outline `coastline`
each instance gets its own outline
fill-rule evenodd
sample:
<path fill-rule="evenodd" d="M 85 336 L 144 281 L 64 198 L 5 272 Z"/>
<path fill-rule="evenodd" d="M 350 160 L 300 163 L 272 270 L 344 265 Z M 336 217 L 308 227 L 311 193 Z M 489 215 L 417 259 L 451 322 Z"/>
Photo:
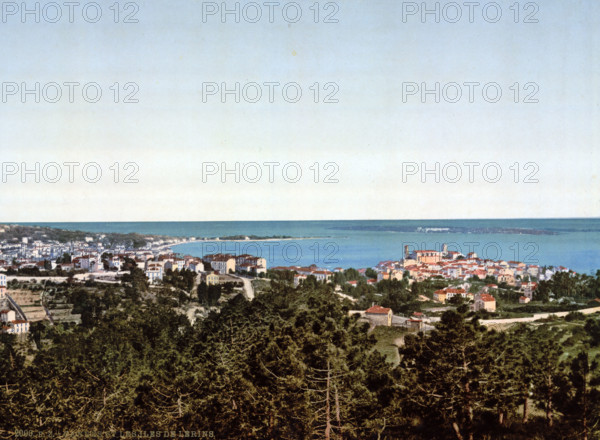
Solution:
<path fill-rule="evenodd" d="M 220 238 L 206 239 L 184 240 L 178 243 L 172 244 L 168 244 L 157 246 L 156 249 L 166 249 L 182 245 L 194 243 L 209 243 L 228 242 L 234 243 L 238 242 L 240 243 L 263 242 L 291 241 L 318 240 L 325 240 L 333 237 L 317 237 L 300 237 L 278 238 L 249 239 L 218 239 Z"/>
<path fill-rule="evenodd" d="M 234 223 L 230 226 L 216 222 L 155 222 L 150 226 L 142 222 L 112 223 L 107 222 L 38 224 L 2 224 L 0 228 L 7 229 L 0 236 L 8 252 L 27 237 L 32 243 L 38 240 L 67 248 L 77 241 L 79 247 L 90 247 L 101 242 L 104 248 L 115 247 L 138 250 L 156 250 L 164 253 L 169 248 L 178 253 L 197 253 L 195 248 L 244 248 L 252 243 L 266 251 L 273 246 L 277 262 L 283 260 L 281 247 L 287 244 L 299 249 L 302 264 L 319 259 L 321 264 L 348 267 L 368 267 L 379 261 L 397 259 L 405 245 L 423 249 L 438 249 L 444 241 L 453 250 L 463 253 L 474 251 L 482 258 L 521 261 L 542 266 L 562 265 L 580 273 L 594 275 L 600 265 L 600 219 L 557 220 L 541 219 L 531 221 L 530 228 L 560 230 L 560 235 L 530 235 L 439 233 L 418 233 L 389 231 L 390 226 L 398 229 L 422 226 L 423 222 L 405 221 L 370 221 L 365 224 L 375 230 L 363 231 L 356 228 L 366 222 L 355 221 L 294 223 L 290 228 L 282 226 L 272 227 L 271 222 Z M 497 221 L 450 221 L 427 222 L 428 227 L 482 228 L 499 225 Z M 503 221 L 504 227 L 521 228 L 526 225 L 524 220 Z M 288 247 L 290 255 L 291 260 L 294 249 Z M 252 235 L 257 239 L 244 240 Z M 231 237 L 227 241 L 220 237 Z M 347 226 L 355 226 L 348 231 Z"/>

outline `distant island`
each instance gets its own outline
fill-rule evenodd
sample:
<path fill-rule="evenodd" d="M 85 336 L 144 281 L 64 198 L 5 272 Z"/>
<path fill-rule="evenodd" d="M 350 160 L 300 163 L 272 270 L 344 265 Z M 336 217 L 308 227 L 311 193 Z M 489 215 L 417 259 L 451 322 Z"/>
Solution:
<path fill-rule="evenodd" d="M 245 240 L 256 240 L 279 239 L 293 239 L 298 237 L 295 237 L 284 235 L 265 236 L 249 235 L 233 235 L 229 236 L 210 238 L 205 238 L 204 240 L 223 240 L 227 241 L 228 240 L 232 241 Z"/>
<path fill-rule="evenodd" d="M 536 235 L 559 235 L 559 232 L 551 230 L 523 228 L 516 228 L 512 227 L 508 228 L 500 227 L 424 227 L 402 226 L 380 225 L 355 225 L 351 226 L 339 226 L 331 227 L 332 230 L 344 230 L 386 232 L 424 233 L 443 233 L 488 234 L 513 234 Z"/>

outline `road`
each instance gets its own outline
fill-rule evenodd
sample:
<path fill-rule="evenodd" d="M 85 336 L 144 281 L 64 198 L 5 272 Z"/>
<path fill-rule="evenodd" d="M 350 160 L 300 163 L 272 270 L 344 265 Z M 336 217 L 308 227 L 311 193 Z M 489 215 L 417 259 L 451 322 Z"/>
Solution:
<path fill-rule="evenodd" d="M 241 276 L 234 276 L 239 279 L 243 282 L 244 286 L 244 291 L 248 300 L 253 300 L 255 296 L 253 287 L 251 281 L 251 279 Z"/>
<path fill-rule="evenodd" d="M 45 281 L 62 282 L 66 281 L 67 277 L 52 277 L 50 276 L 46 277 L 24 276 L 9 276 L 11 275 L 7 276 L 7 281 L 11 281 L 15 280 L 20 281 L 24 281 L 28 282 L 32 280 L 41 281 Z"/>
<path fill-rule="evenodd" d="M 84 281 L 89 279 L 93 279 L 98 282 L 113 283 L 119 283 L 115 279 L 116 275 L 121 275 L 125 273 L 130 273 L 127 271 L 122 271 L 120 272 L 96 272 L 75 274 L 73 279 L 80 281 Z M 7 277 L 7 281 L 17 280 L 18 281 L 26 281 L 28 282 L 32 280 L 41 281 L 50 281 L 59 283 L 67 280 L 67 276 L 23 276 L 9 275 Z M 100 277 L 106 278 L 102 280 Z"/>
<path fill-rule="evenodd" d="M 539 313 L 535 314 L 531 317 L 517 318 L 502 319 L 480 320 L 479 322 L 483 325 L 510 324 L 515 323 L 528 322 L 532 322 L 540 319 L 544 319 L 550 317 L 550 316 L 563 317 L 567 315 L 572 312 L 565 311 L 567 312 L 543 313 Z M 596 308 L 583 309 L 575 311 L 584 314 L 592 314 L 600 311 L 600 307 L 594 307 Z"/>
<path fill-rule="evenodd" d="M 343 293 L 343 292 L 336 290 L 335 293 L 342 298 L 347 299 L 354 303 L 358 301 L 358 299 Z"/>

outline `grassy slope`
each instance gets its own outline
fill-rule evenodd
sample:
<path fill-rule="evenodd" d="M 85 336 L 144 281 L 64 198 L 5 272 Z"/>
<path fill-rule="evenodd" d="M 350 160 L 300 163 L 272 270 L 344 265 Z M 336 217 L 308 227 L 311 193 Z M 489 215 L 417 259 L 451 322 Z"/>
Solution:
<path fill-rule="evenodd" d="M 387 361 L 396 366 L 399 362 L 398 346 L 399 340 L 408 333 L 405 329 L 397 327 L 386 327 L 378 326 L 373 330 L 373 334 L 377 340 L 375 348 L 377 350 L 386 357 Z"/>

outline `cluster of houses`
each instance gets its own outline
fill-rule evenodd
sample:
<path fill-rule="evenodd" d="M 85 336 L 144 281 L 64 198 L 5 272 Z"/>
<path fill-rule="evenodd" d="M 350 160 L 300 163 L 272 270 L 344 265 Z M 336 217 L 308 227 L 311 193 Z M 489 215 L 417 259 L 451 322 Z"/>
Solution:
<path fill-rule="evenodd" d="M 70 262 L 61 262 L 62 254 L 57 253 L 55 248 L 51 251 L 47 249 L 39 255 L 25 258 L 15 258 L 11 261 L 0 259 L 0 272 L 11 269 L 37 268 L 42 272 L 59 268 L 66 272 L 81 271 L 98 274 L 108 271 L 120 272 L 128 259 L 134 261 L 139 269 L 143 270 L 151 284 L 162 280 L 167 270 L 190 270 L 202 274 L 208 282 L 217 283 L 215 275 L 239 272 L 256 275 L 267 272 L 267 259 L 246 254 L 236 256 L 229 254 L 216 254 L 206 255 L 202 258 L 190 256 L 177 256 L 167 249 L 143 249 L 126 251 L 122 249 L 113 249 L 99 250 L 96 246 L 89 246 L 64 248 L 60 247 L 60 251 L 65 250 L 71 257 Z M 46 259 L 37 261 L 43 255 L 59 256 L 50 260 Z"/>
<path fill-rule="evenodd" d="M 505 283 L 512 287 L 521 287 L 525 298 L 531 299 L 537 283 L 523 280 L 534 278 L 539 280 L 550 279 L 556 272 L 570 272 L 567 268 L 560 266 L 556 268 L 542 268 L 537 265 L 528 265 L 524 263 L 515 261 L 502 261 L 479 259 L 475 253 L 471 253 L 466 256 L 454 251 L 449 251 L 445 244 L 441 251 L 427 250 L 416 250 L 411 252 L 405 247 L 404 259 L 397 261 L 382 261 L 372 268 L 376 272 L 376 277 L 366 277 L 367 269 L 358 269 L 359 274 L 366 278 L 366 284 L 373 285 L 383 280 L 402 280 L 406 274 L 410 276 L 410 282 L 417 281 L 423 281 L 428 278 L 437 277 L 450 280 L 459 280 L 466 281 L 474 277 L 483 280 L 488 276 L 495 277 L 499 283 Z M 335 272 L 343 272 L 344 268 L 337 268 L 330 270 L 313 265 L 309 267 L 291 266 L 275 266 L 273 270 L 295 271 L 294 286 L 298 285 L 309 276 L 313 275 L 317 280 L 326 282 L 330 281 Z M 345 284 L 356 287 L 359 283 L 355 280 L 348 280 Z"/>
<path fill-rule="evenodd" d="M 376 279 L 366 277 L 367 269 L 359 269 L 358 272 L 365 277 L 367 285 L 373 285 L 383 280 L 402 280 L 406 273 L 410 276 L 410 282 L 419 281 L 434 277 L 450 280 L 460 280 L 464 282 L 462 285 L 449 287 L 435 291 L 433 297 L 435 301 L 444 304 L 454 297 L 459 296 L 471 302 L 470 308 L 474 311 L 484 310 L 491 312 L 496 311 L 496 300 L 493 294 L 499 287 L 495 284 L 488 284 L 477 293 L 469 292 L 470 286 L 466 281 L 474 278 L 482 280 L 489 276 L 497 279 L 499 283 L 505 283 L 512 288 L 520 288 L 522 295 L 518 302 L 525 304 L 531 301 L 538 284 L 530 279 L 534 278 L 539 280 L 550 279 L 556 272 L 570 272 L 567 268 L 561 266 L 549 269 L 516 261 L 499 261 L 479 258 L 474 252 L 465 256 L 458 252 L 448 250 L 447 245 L 444 244 L 441 251 L 429 250 L 417 250 L 410 252 L 407 245 L 404 250 L 404 259 L 397 261 L 383 261 L 373 268 L 377 275 Z M 330 282 L 335 272 L 343 272 L 343 268 L 336 268 L 331 271 L 313 265 L 309 267 L 291 266 L 275 266 L 273 270 L 294 271 L 294 286 L 298 286 L 309 276 L 313 276 L 319 281 Z M 364 316 L 386 315 L 389 311 L 374 305 Z M 345 282 L 351 286 L 357 286 L 360 282 L 353 280 Z"/>
<path fill-rule="evenodd" d="M 569 272 L 569 269 L 561 266 L 552 269 L 548 268 L 544 270 L 540 266 L 516 261 L 512 261 L 481 259 L 474 253 L 470 253 L 465 256 L 455 251 L 449 251 L 445 243 L 441 251 L 429 250 L 417 250 L 410 252 L 407 245 L 404 250 L 404 259 L 399 262 L 381 262 L 375 270 L 390 271 L 389 267 L 400 267 L 410 275 L 414 280 L 419 281 L 433 277 L 441 277 L 446 279 L 467 280 L 474 277 L 482 280 L 489 276 L 495 277 L 499 282 L 515 287 L 519 285 L 519 280 L 530 278 L 536 278 L 540 280 L 550 279 L 556 272 Z"/>
<path fill-rule="evenodd" d="M 447 245 L 443 245 L 442 251 L 428 250 L 417 250 L 410 252 L 406 246 L 404 250 L 404 258 L 399 261 L 383 261 L 373 268 L 377 273 L 377 280 L 367 280 L 373 282 L 377 282 L 383 279 L 402 279 L 402 273 L 408 274 L 412 281 L 422 281 L 426 279 L 436 277 L 445 279 L 466 281 L 472 278 L 483 280 L 488 276 L 496 278 L 499 283 L 505 283 L 512 288 L 520 288 L 523 294 L 519 303 L 527 303 L 532 300 L 533 294 L 538 284 L 530 279 L 549 280 L 556 272 L 571 272 L 568 268 L 560 266 L 555 268 L 542 268 L 536 264 L 529 265 L 522 262 L 512 261 L 481 259 L 474 253 L 470 253 L 466 256 L 454 251 L 448 251 Z M 433 298 L 443 303 L 455 295 L 460 295 L 475 302 L 475 296 L 459 289 L 437 292 Z M 486 289 L 490 288 L 489 284 Z"/>
<path fill-rule="evenodd" d="M 494 284 L 488 284 L 482 288 L 480 292 L 476 294 L 469 292 L 470 285 L 466 283 L 460 286 L 449 287 L 435 291 L 433 295 L 434 300 L 443 304 L 455 296 L 459 296 L 466 300 L 474 301 L 471 309 L 474 311 L 484 310 L 492 312 L 496 311 L 496 301 L 492 293 L 498 290 L 498 285 Z M 523 294 L 519 299 L 519 304 L 528 304 L 533 298 L 533 294 L 537 288 L 538 282 L 528 281 L 520 284 L 520 290 Z"/>
<path fill-rule="evenodd" d="M 221 253 L 217 254 L 206 255 L 203 257 L 204 261 L 209 263 L 213 270 L 217 271 L 220 273 L 230 273 L 238 271 L 246 273 L 252 273 L 257 275 L 261 273 L 266 273 L 267 267 L 267 263 L 265 258 L 254 256 L 247 254 L 242 254 L 237 256 L 229 254 L 224 254 Z"/>
<path fill-rule="evenodd" d="M 450 280 L 459 280 L 466 281 L 474 277 L 483 280 L 489 276 L 496 278 L 499 283 L 504 283 L 512 287 L 520 287 L 523 292 L 523 297 L 531 300 L 533 292 L 537 286 L 537 282 L 527 281 L 533 278 L 540 280 L 549 279 L 557 272 L 569 272 L 569 269 L 561 266 L 551 269 L 516 261 L 501 261 L 481 259 L 474 253 L 469 253 L 466 257 L 457 251 L 448 251 L 447 245 L 444 244 L 441 251 L 427 250 L 417 250 L 410 252 L 406 246 L 404 250 L 404 259 L 397 261 L 382 261 L 372 268 L 376 274 L 376 278 L 366 278 L 366 269 L 358 269 L 359 274 L 365 276 L 367 284 L 373 285 L 383 280 L 402 280 L 405 274 L 409 275 L 411 281 L 423 281 L 428 278 L 437 277 Z M 330 281 L 335 272 L 343 272 L 343 268 L 336 268 L 331 271 L 313 265 L 309 267 L 291 266 L 281 266 L 275 267 L 271 270 L 291 271 L 295 272 L 294 283 L 297 286 L 310 275 L 314 276 L 317 280 L 326 282 Z M 346 281 L 347 285 L 356 286 L 359 281 Z M 449 292 L 448 300 L 454 294 Z"/>
<path fill-rule="evenodd" d="M 188 238 L 178 237 L 146 237 L 147 243 L 143 250 L 135 252 L 129 252 L 125 245 L 121 244 L 109 246 L 106 242 L 107 234 L 92 234 L 80 240 L 76 240 L 65 243 L 49 238 L 43 230 L 34 231 L 33 236 L 0 240 L 0 270 L 32 268 L 36 267 L 41 271 L 48 269 L 56 269 L 57 265 L 56 260 L 66 253 L 73 257 L 73 261 L 60 264 L 62 269 L 66 271 L 83 269 L 92 272 L 102 270 L 102 262 L 100 256 L 106 252 L 117 255 L 130 254 L 137 254 L 145 252 L 158 253 L 171 246 L 184 242 Z M 0 228 L 0 233 L 9 232 L 12 226 L 3 224 Z M 195 240 L 192 236 L 189 240 Z"/>
<path fill-rule="evenodd" d="M 54 240 L 48 240 L 43 238 L 23 237 L 22 239 L 4 240 L 0 241 L 0 265 L 5 268 L 13 266 L 13 260 L 17 260 L 21 264 L 26 264 L 32 267 L 36 263 L 45 259 L 50 260 L 54 260 L 71 249 L 71 246 Z M 0 233 L 5 232 L 5 227 L 0 227 Z M 86 243 L 79 243 L 81 245 L 85 247 Z"/>
<path fill-rule="evenodd" d="M 253 256 L 249 254 L 235 255 L 218 253 L 220 254 L 207 254 L 202 259 L 190 256 L 179 257 L 174 254 L 165 254 L 147 259 L 144 263 L 145 274 L 151 283 L 157 282 L 163 279 L 164 274 L 168 269 L 175 270 L 181 270 L 185 269 L 202 274 L 204 281 L 208 284 L 217 284 L 219 281 L 219 275 L 240 272 L 255 275 L 262 273 L 266 273 L 267 267 L 267 263 L 265 258 Z"/>
<path fill-rule="evenodd" d="M 455 287 L 449 287 L 435 291 L 433 295 L 434 296 L 434 300 L 443 304 L 455 297 L 460 297 L 466 300 L 472 301 L 470 308 L 473 311 L 478 311 L 482 310 L 490 312 L 496 312 L 496 298 L 490 293 L 499 288 L 494 284 L 488 284 L 479 292 L 475 294 L 469 291 L 469 284 L 464 284 L 466 285 Z"/>
<path fill-rule="evenodd" d="M 215 254 L 205 255 L 203 259 L 190 256 L 179 256 L 170 252 L 162 252 L 157 254 L 151 251 L 142 250 L 124 252 L 113 255 L 102 255 L 97 252 L 93 252 L 72 257 L 71 262 L 59 265 L 68 271 L 73 270 L 83 270 L 97 274 L 101 273 L 107 270 L 119 272 L 128 260 L 133 261 L 139 269 L 143 270 L 150 283 L 157 283 L 161 281 L 168 270 L 190 270 L 201 275 L 203 280 L 210 285 L 222 283 L 222 276 L 234 272 L 244 272 L 255 275 L 262 273 L 266 273 L 267 265 L 266 259 L 246 254 L 236 256 L 228 254 Z M 0 323 L 2 332 L 17 334 L 29 332 L 29 322 L 23 319 L 18 319 L 20 314 L 18 305 L 11 300 L 7 293 L 7 279 L 5 274 L 0 271 Z M 57 267 L 55 261 L 53 267 Z"/>
<path fill-rule="evenodd" d="M 29 332 L 29 327 L 30 323 L 26 320 L 22 319 L 17 319 L 17 315 L 15 311 L 10 308 L 10 302 L 7 293 L 7 282 L 6 275 L 0 273 L 0 324 L 2 333 L 16 334 L 20 334 Z"/>

